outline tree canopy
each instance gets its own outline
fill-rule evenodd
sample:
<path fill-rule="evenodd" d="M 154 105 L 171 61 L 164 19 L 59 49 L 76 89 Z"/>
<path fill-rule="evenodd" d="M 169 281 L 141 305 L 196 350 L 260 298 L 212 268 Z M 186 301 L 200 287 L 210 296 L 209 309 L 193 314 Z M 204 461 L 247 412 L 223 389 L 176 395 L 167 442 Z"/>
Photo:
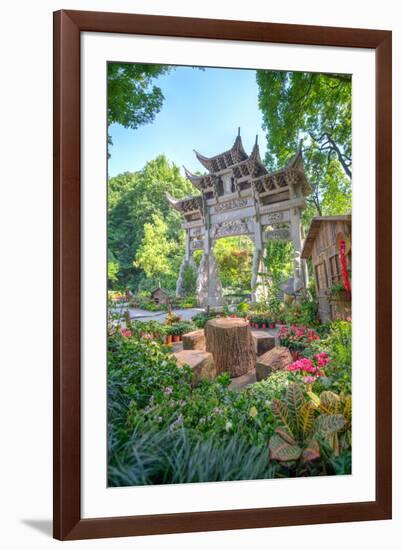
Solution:
<path fill-rule="evenodd" d="M 269 169 L 273 170 L 283 167 L 295 152 L 303 139 L 303 150 L 307 175 L 313 191 L 307 199 L 308 207 L 304 213 L 307 222 L 313 215 L 343 214 L 350 209 L 351 193 L 352 154 L 351 115 L 351 75 L 269 71 L 259 70 L 256 75 L 259 89 L 258 103 L 263 116 L 264 129 L 266 130 L 267 150 L 265 161 Z"/>
<path fill-rule="evenodd" d="M 238 292 L 243 293 L 251 291 L 251 271 L 254 245 L 248 237 L 225 237 L 216 241 L 214 248 L 214 254 L 218 267 L 223 287 L 234 292 Z"/>
<path fill-rule="evenodd" d="M 109 260 L 118 264 L 118 271 L 110 265 L 109 272 L 109 280 L 112 281 L 111 274 L 114 278 L 114 287 L 124 287 L 137 289 L 140 283 L 145 277 L 145 270 L 132 264 L 143 241 L 146 224 L 152 224 L 158 215 L 166 225 L 166 238 L 170 241 L 182 243 L 178 256 L 175 261 L 179 263 L 184 251 L 183 233 L 181 229 L 181 219 L 180 214 L 170 207 L 165 196 L 165 191 L 177 197 L 182 197 L 195 191 L 191 183 L 181 176 L 179 168 L 169 162 L 163 154 L 147 163 L 142 170 L 134 173 L 125 173 L 109 179 L 108 194 L 108 236 Z"/>
<path fill-rule="evenodd" d="M 134 266 L 142 269 L 147 277 L 156 279 L 159 287 L 161 284 L 161 277 L 172 274 L 172 267 L 171 256 L 178 250 L 178 243 L 168 239 L 168 226 L 159 215 L 154 214 L 152 218 L 152 223 L 146 223 L 144 226 L 144 235 L 135 257 Z"/>
<path fill-rule="evenodd" d="M 140 125 L 154 121 L 155 114 L 159 112 L 162 106 L 164 98 L 163 94 L 160 88 L 152 83 L 156 78 L 170 70 L 169 66 L 158 65 L 154 64 L 120 63 L 110 62 L 108 65 L 108 124 L 116 123 L 120 124 L 126 128 L 137 129 Z"/>

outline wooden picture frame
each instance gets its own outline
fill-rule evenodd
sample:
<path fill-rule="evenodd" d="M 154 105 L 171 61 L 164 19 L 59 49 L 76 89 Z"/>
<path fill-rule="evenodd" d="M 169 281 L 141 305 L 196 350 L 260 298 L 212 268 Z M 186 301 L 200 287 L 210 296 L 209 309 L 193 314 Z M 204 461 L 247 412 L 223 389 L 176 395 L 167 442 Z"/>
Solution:
<path fill-rule="evenodd" d="M 392 500 L 391 473 L 391 348 L 391 253 L 392 245 L 391 190 L 391 63 L 392 33 L 388 31 L 204 19 L 62 10 L 54 13 L 54 326 L 54 536 L 60 540 L 222 530 L 339 522 L 391 519 Z M 376 501 L 284 507 L 89 519 L 81 519 L 80 491 L 81 483 L 80 460 L 80 356 L 81 352 L 80 333 L 80 237 L 80 34 L 85 31 L 100 33 L 118 33 L 307 45 L 375 49 L 376 69 L 376 412 Z"/>

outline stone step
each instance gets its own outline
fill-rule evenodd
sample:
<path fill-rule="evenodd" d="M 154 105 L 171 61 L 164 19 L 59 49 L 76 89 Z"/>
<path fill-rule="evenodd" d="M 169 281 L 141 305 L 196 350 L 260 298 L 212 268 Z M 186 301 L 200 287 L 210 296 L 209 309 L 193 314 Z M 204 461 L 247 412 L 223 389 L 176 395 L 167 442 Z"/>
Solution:
<path fill-rule="evenodd" d="M 243 375 L 236 378 L 231 379 L 231 381 L 228 387 L 232 390 L 237 391 L 241 391 L 246 387 L 256 382 L 256 372 L 254 368 L 247 373 Z"/>
<path fill-rule="evenodd" d="M 200 350 L 183 350 L 175 353 L 173 355 L 176 359 L 178 366 L 182 366 L 186 364 L 192 369 L 194 376 L 194 386 L 204 379 L 213 379 L 217 376 L 212 354 L 208 352 Z"/>
<path fill-rule="evenodd" d="M 182 336 L 183 346 L 183 350 L 198 350 L 205 351 L 206 347 L 205 346 L 205 337 L 203 329 L 199 329 L 188 333 Z"/>
<path fill-rule="evenodd" d="M 265 353 L 275 347 L 275 336 L 263 330 L 253 329 L 251 332 L 254 342 L 255 349 L 257 356 L 263 355 Z"/>
<path fill-rule="evenodd" d="M 272 349 L 261 356 L 262 357 L 257 358 L 256 369 L 256 377 L 257 381 L 262 380 L 267 378 L 274 372 L 280 370 L 284 370 L 288 365 L 292 363 L 292 356 L 288 348 L 281 346 L 277 346 Z"/>

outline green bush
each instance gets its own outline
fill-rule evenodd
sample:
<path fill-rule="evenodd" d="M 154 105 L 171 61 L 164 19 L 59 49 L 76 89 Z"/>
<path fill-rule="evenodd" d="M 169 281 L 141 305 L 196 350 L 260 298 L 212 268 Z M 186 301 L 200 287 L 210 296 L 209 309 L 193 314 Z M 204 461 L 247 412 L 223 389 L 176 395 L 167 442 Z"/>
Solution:
<path fill-rule="evenodd" d="M 266 379 L 255 383 L 249 386 L 245 390 L 245 392 L 250 399 L 260 403 L 265 403 L 267 406 L 274 398 L 281 399 L 283 396 L 287 386 L 293 377 L 291 373 L 287 371 L 280 371 L 273 373 Z"/>
<path fill-rule="evenodd" d="M 165 436 L 184 430 L 186 439 L 180 443 L 183 453 L 196 452 L 207 454 L 208 449 L 216 449 L 216 456 L 210 458 L 213 462 L 207 467 L 198 454 L 192 455 L 192 461 L 199 463 L 198 469 L 206 468 L 205 472 L 192 473 L 188 463 L 181 474 L 184 480 L 206 480 L 210 474 L 213 479 L 248 479 L 269 475 L 254 463 L 254 459 L 261 460 L 265 452 L 265 466 L 267 467 L 266 444 L 272 433 L 272 414 L 269 406 L 263 400 L 227 389 L 231 378 L 225 374 L 212 381 L 203 381 L 196 388 L 192 387 L 192 371 L 188 368 L 179 368 L 166 347 L 152 340 L 139 340 L 134 337 L 128 338 L 117 335 L 109 339 L 108 397 L 109 455 L 109 482 L 114 485 L 122 481 L 117 470 L 125 471 L 129 479 L 140 479 L 140 475 L 132 470 L 133 461 L 140 467 L 130 442 L 136 433 L 135 440 L 151 446 L 149 452 L 158 463 L 158 446 L 166 443 Z M 171 470 L 165 462 L 163 468 L 168 468 L 163 483 L 177 483 L 178 470 Z M 146 483 L 160 483 L 160 471 L 154 476 L 149 472 Z M 167 461 L 173 460 L 177 454 L 173 452 Z"/>
<path fill-rule="evenodd" d="M 337 456 L 322 443 L 320 466 L 307 471 L 302 468 L 289 469 L 287 464 L 268 460 L 268 444 L 278 426 L 275 420 L 273 402 L 284 399 L 293 373 L 284 371 L 273 374 L 266 380 L 253 384 L 240 392 L 229 390 L 230 378 L 226 372 L 215 380 L 204 380 L 194 388 L 193 374 L 189 366 L 178 367 L 169 349 L 161 341 L 140 339 L 142 331 L 150 332 L 163 326 L 153 321 L 146 323 L 134 322 L 132 334 L 125 337 L 118 333 L 109 337 L 108 349 L 108 482 L 114 486 L 268 478 L 286 475 L 303 475 L 329 473 L 348 473 L 350 469 L 350 453 Z M 346 339 L 347 327 L 333 325 L 328 344 L 340 360 L 347 364 L 348 358 L 339 347 Z M 187 325 L 182 322 L 175 325 Z M 305 400 L 307 395 L 303 387 Z"/>
<path fill-rule="evenodd" d="M 241 302 L 237 304 L 236 309 L 237 314 L 248 314 L 249 310 L 250 310 L 250 306 L 248 303 L 244 302 Z"/>
<path fill-rule="evenodd" d="M 327 378 L 320 380 L 324 388 L 330 388 L 335 391 L 347 394 L 351 394 L 352 372 L 352 323 L 348 321 L 337 320 L 328 324 L 328 331 L 326 336 L 312 345 L 312 352 L 326 351 L 331 359 L 331 365 L 330 374 Z"/>
<path fill-rule="evenodd" d="M 236 435 L 223 441 L 216 439 L 199 440 L 188 430 L 182 428 L 172 432 L 168 429 L 156 429 L 146 432 L 134 430 L 127 441 L 120 443 L 113 433 L 109 434 L 109 457 L 108 480 L 110 486 L 125 486 L 159 484 L 206 482 L 271 478 L 271 472 L 267 459 L 268 452 L 266 443 L 260 447 L 252 446 Z"/>
<path fill-rule="evenodd" d="M 167 334 L 174 335 L 182 335 L 192 331 L 195 329 L 195 325 L 193 323 L 184 321 L 180 321 L 167 326 Z"/>
<path fill-rule="evenodd" d="M 196 315 L 192 317 L 192 321 L 198 329 L 199 328 L 204 328 L 208 320 L 221 316 L 221 313 L 211 312 L 207 314 L 206 312 L 201 312 L 196 314 Z"/>
<path fill-rule="evenodd" d="M 177 303 L 177 306 L 182 309 L 187 309 L 197 307 L 197 297 L 194 295 L 189 295 L 184 298 L 180 299 Z"/>

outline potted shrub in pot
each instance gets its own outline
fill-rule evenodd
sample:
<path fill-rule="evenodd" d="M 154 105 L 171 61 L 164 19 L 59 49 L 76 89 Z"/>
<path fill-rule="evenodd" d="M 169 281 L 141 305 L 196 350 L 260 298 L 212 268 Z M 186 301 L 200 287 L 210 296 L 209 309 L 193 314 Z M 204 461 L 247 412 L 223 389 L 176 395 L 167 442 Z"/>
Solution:
<path fill-rule="evenodd" d="M 172 337 L 172 341 L 173 343 L 181 341 L 180 340 L 180 339 L 182 332 L 181 333 L 182 330 L 180 326 L 180 323 L 175 323 L 171 325 L 170 324 L 169 331 Z"/>
<path fill-rule="evenodd" d="M 281 344 L 289 349 L 292 355 L 294 361 L 298 360 L 300 356 L 311 343 L 312 341 L 320 339 L 319 335 L 312 329 L 308 327 L 292 325 L 291 327 L 282 327 L 279 332 L 279 339 Z"/>

